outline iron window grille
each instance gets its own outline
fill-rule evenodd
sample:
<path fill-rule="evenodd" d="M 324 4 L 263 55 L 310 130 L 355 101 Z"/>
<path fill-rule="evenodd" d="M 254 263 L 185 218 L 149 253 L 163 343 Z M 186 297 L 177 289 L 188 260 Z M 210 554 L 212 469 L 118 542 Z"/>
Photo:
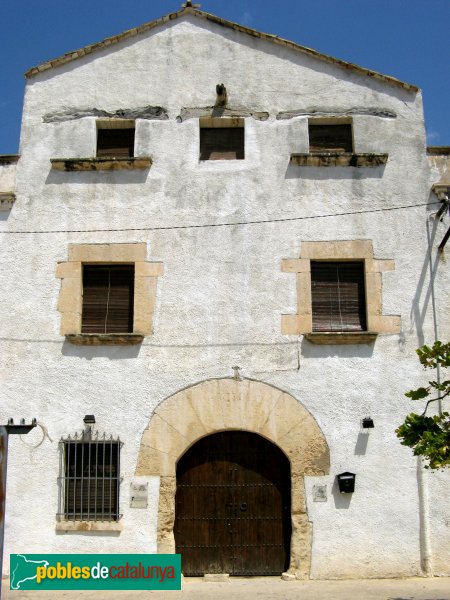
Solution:
<path fill-rule="evenodd" d="M 94 434 L 88 429 L 80 434 L 60 439 L 59 499 L 59 506 L 58 519 L 77 521 L 85 520 L 104 521 L 118 521 L 122 516 L 119 512 L 119 487 L 121 482 L 120 473 L 120 450 L 123 445 L 119 438 L 115 439 L 111 436 Z"/>

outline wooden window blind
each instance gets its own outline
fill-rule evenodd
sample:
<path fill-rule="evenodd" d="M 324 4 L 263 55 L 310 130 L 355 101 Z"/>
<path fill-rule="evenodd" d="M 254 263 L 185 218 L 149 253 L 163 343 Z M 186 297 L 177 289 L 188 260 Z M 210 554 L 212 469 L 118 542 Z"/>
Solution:
<path fill-rule="evenodd" d="M 351 124 L 315 124 L 309 123 L 309 147 L 311 151 L 353 152 L 352 128 Z"/>
<path fill-rule="evenodd" d="M 97 265 L 93 266 L 85 265 L 83 271 L 82 333 L 131 333 L 133 329 L 134 274 L 134 265 Z"/>
<path fill-rule="evenodd" d="M 347 331 L 366 331 L 365 285 L 364 280 L 364 262 L 315 262 L 311 261 L 312 316 L 313 331 L 320 332 Z"/>
<path fill-rule="evenodd" d="M 244 144 L 245 133 L 243 127 L 224 127 L 216 128 L 200 127 L 200 160 L 224 160 L 245 159 Z"/>
<path fill-rule="evenodd" d="M 128 128 L 126 129 L 97 129 L 97 157 L 133 157 L 134 155 L 135 128 Z"/>

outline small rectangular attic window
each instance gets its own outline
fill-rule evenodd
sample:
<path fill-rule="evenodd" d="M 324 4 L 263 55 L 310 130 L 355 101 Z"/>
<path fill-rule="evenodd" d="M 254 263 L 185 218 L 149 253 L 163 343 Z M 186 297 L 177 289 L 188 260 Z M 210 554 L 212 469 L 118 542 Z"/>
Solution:
<path fill-rule="evenodd" d="M 352 127 L 351 123 L 329 123 L 325 122 L 319 123 L 315 123 L 310 120 L 308 125 L 309 131 L 309 150 L 313 152 L 353 152 L 353 144 Z"/>
<path fill-rule="evenodd" d="M 134 157 L 135 129 L 133 120 L 112 120 L 108 121 L 97 121 L 97 157 Z"/>
<path fill-rule="evenodd" d="M 200 161 L 213 160 L 233 160 L 245 158 L 245 139 L 244 118 L 218 118 L 206 117 L 200 119 Z"/>

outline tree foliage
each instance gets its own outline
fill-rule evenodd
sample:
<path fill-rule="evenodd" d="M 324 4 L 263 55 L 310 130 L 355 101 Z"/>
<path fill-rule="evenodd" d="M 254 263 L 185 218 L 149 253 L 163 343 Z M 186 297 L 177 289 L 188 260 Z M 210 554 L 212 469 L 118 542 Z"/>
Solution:
<path fill-rule="evenodd" d="M 450 379 L 439 382 L 436 380 L 430 381 L 428 386 L 411 390 L 404 394 L 413 400 L 428 400 L 422 414 L 410 413 L 402 424 L 395 430 L 402 444 L 413 449 L 414 455 L 422 456 L 428 463 L 425 468 L 438 469 L 450 466 L 450 412 L 443 412 L 439 415 L 431 416 L 426 416 L 426 412 L 430 403 L 445 399 L 450 393 Z M 416 351 L 423 367 L 427 369 L 446 368 L 450 367 L 450 343 L 444 344 L 438 340 L 432 347 L 425 345 Z M 429 398 L 432 394 L 437 396 Z"/>

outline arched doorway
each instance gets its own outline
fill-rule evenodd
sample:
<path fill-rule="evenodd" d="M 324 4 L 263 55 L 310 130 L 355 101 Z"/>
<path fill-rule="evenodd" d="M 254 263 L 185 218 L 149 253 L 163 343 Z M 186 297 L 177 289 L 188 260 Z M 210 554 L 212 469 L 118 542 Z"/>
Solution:
<path fill-rule="evenodd" d="M 205 437 L 198 441 L 182 456 L 177 465 L 177 484 L 174 528 L 176 551 L 182 555 L 183 574 L 189 576 L 199 576 L 208 573 L 225 573 L 242 576 L 280 575 L 289 568 L 291 528 L 291 502 L 290 463 L 282 451 L 274 444 L 257 434 L 245 431 L 223 431 Z"/>
<path fill-rule="evenodd" d="M 298 400 L 286 392 L 266 383 L 248 379 L 224 378 L 203 381 L 181 390 L 162 401 L 156 408 L 142 437 L 136 468 L 136 476 L 158 476 L 160 480 L 157 523 L 157 548 L 159 553 L 175 553 L 174 523 L 175 519 L 176 467 L 180 459 L 192 445 L 206 436 L 227 430 L 238 430 L 251 431 L 272 442 L 283 451 L 290 461 L 291 501 L 291 522 L 292 528 L 289 573 L 300 579 L 308 578 L 310 572 L 312 541 L 312 525 L 308 518 L 305 496 L 304 476 L 323 476 L 329 473 L 330 459 L 328 444 L 316 420 Z"/>

